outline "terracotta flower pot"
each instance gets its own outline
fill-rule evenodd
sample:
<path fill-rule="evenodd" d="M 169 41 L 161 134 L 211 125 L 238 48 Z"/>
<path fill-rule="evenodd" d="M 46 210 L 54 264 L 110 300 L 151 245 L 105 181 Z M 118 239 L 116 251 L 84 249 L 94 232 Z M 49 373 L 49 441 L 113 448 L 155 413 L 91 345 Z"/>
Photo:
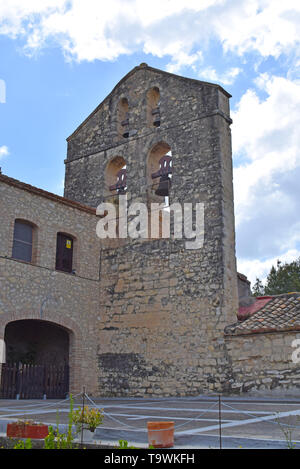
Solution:
<path fill-rule="evenodd" d="M 40 439 L 44 439 L 49 433 L 47 425 L 22 424 L 14 423 L 10 423 L 12 424 L 7 424 L 7 437 L 24 438 Z"/>
<path fill-rule="evenodd" d="M 92 432 L 92 431 L 88 429 L 84 429 L 83 432 L 83 441 L 88 442 L 94 441 L 93 440 L 94 436 L 94 432 Z"/>
<path fill-rule="evenodd" d="M 148 440 L 149 444 L 155 448 L 168 448 L 174 446 L 174 422 L 165 421 L 163 422 L 147 422 L 148 434 Z"/>

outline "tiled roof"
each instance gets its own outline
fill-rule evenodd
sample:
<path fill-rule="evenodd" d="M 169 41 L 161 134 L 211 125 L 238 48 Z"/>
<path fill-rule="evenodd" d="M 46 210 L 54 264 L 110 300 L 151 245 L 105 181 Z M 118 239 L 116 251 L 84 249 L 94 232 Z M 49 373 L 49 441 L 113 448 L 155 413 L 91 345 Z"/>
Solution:
<path fill-rule="evenodd" d="M 238 335 L 271 332 L 278 332 L 294 330 L 300 330 L 300 293 L 290 293 L 271 297 L 266 303 L 256 312 L 246 319 L 225 327 L 225 335 Z"/>
<path fill-rule="evenodd" d="M 253 303 L 247 306 L 243 306 L 239 307 L 238 315 L 237 316 L 239 320 L 244 320 L 258 311 L 265 305 L 274 297 L 270 296 L 267 296 L 265 297 L 256 297 L 253 302 Z"/>

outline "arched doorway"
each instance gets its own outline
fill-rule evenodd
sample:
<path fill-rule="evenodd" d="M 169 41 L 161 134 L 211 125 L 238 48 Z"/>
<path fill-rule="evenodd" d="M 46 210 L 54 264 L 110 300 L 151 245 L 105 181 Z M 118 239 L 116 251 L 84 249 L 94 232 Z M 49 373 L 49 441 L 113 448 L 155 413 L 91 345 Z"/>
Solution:
<path fill-rule="evenodd" d="M 21 320 L 13 321 L 7 324 L 5 330 L 4 339 L 6 347 L 6 362 L 2 369 L 1 384 L 1 397 L 12 398 L 63 398 L 69 393 L 69 347 L 70 339 L 68 330 L 54 323 L 46 321 L 34 319 Z"/>

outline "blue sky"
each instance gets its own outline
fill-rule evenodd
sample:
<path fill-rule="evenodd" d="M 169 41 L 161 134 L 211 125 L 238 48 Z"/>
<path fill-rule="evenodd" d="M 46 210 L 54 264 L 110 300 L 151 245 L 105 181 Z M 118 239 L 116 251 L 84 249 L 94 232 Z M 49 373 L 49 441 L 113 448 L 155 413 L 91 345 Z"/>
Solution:
<path fill-rule="evenodd" d="M 4 174 L 59 194 L 63 194 L 64 160 L 66 153 L 66 139 L 90 112 L 98 105 L 125 74 L 141 62 L 184 76 L 218 83 L 233 95 L 231 102 L 236 228 L 238 268 L 254 282 L 256 276 L 264 278 L 275 260 L 290 261 L 300 256 L 300 75 L 299 33 L 300 29 L 300 2 L 296 0 L 201 0 L 151 0 L 113 0 L 106 2 L 99 0 L 0 0 L 0 165 Z"/>

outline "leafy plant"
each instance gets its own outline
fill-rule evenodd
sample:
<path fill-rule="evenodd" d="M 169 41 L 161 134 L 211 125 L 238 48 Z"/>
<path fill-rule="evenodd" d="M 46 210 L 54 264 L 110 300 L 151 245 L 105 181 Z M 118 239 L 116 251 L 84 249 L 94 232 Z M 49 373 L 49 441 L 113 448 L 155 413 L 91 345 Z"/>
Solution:
<path fill-rule="evenodd" d="M 286 442 L 287 448 L 290 449 L 295 449 L 296 445 L 296 443 L 292 441 L 292 429 L 285 425 L 280 422 L 279 418 L 278 417 L 276 420 L 279 425 L 280 428 L 284 435 Z"/>
<path fill-rule="evenodd" d="M 119 445 L 118 449 L 140 449 L 138 448 L 137 448 L 133 446 L 128 446 L 128 441 L 126 440 L 119 440 Z M 149 449 L 155 449 L 154 446 L 150 445 L 149 444 Z"/>
<path fill-rule="evenodd" d="M 124 449 L 137 449 L 136 447 L 132 446 L 128 446 L 128 442 L 125 440 L 119 440 L 119 447 L 117 448 Z"/>
<path fill-rule="evenodd" d="M 95 408 L 90 409 L 87 405 L 82 408 L 79 408 L 75 411 L 72 414 L 73 421 L 77 428 L 78 433 L 82 427 L 91 431 L 94 432 L 99 425 L 103 423 L 103 409 L 100 410 Z"/>
<path fill-rule="evenodd" d="M 32 442 L 30 438 L 29 438 L 25 440 L 25 443 L 23 440 L 19 440 L 15 445 L 13 448 L 14 449 L 32 449 Z"/>
<path fill-rule="evenodd" d="M 73 439 L 74 439 L 72 431 L 73 423 L 73 399 L 71 394 L 70 396 L 70 407 L 68 425 L 68 430 L 66 434 L 59 432 L 58 425 L 58 418 L 57 421 L 57 428 L 55 429 L 51 426 L 49 426 L 49 433 L 45 440 L 45 444 L 44 449 L 73 449 Z"/>

